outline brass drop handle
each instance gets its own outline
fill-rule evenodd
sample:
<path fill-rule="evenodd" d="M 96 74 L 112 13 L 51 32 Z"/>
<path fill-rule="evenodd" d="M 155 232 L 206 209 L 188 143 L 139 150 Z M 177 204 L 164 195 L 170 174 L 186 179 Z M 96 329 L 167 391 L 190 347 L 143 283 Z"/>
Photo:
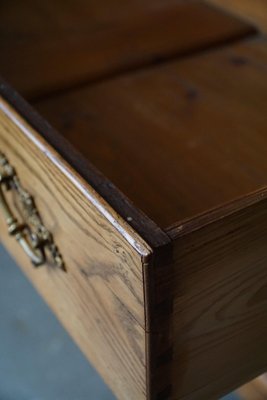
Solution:
<path fill-rule="evenodd" d="M 39 266 L 45 263 L 45 258 L 44 251 L 38 247 L 37 241 L 34 241 L 34 238 L 30 238 L 30 235 L 27 235 L 26 230 L 26 226 L 18 223 L 17 219 L 13 216 L 5 198 L 3 190 L 2 179 L 3 176 L 0 175 L 0 184 L 1 182 L 0 191 L 0 206 L 4 214 L 8 229 L 9 234 L 15 237 L 20 244 L 35 266 Z"/>
<path fill-rule="evenodd" d="M 52 234 L 45 227 L 39 214 L 32 196 L 23 188 L 16 173 L 14 168 L 10 165 L 4 154 L 0 152 L 0 209 L 2 210 L 8 229 L 9 234 L 15 237 L 16 239 L 30 259 L 34 266 L 41 266 L 47 262 L 47 253 L 49 253 L 50 259 L 53 264 L 63 270 L 65 270 L 64 262 L 60 253 L 53 240 Z M 25 222 L 19 223 L 17 219 L 13 214 L 5 196 L 5 192 L 10 190 L 13 190 L 17 197 L 21 214 L 23 215 Z"/>

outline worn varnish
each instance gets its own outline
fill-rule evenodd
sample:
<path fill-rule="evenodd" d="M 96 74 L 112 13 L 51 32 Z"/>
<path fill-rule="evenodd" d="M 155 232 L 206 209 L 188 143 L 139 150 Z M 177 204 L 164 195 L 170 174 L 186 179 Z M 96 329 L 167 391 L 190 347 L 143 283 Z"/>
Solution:
<path fill-rule="evenodd" d="M 55 1 L 28 0 L 26 5 L 19 1 L 11 2 L 7 0 L 1 2 L 0 9 L 1 16 L 0 27 L 0 73 L 6 79 L 27 97 L 37 97 L 55 91 L 87 82 L 141 66 L 220 43 L 245 36 L 254 30 L 250 25 L 216 10 L 217 9 L 199 1 L 163 0 L 129 1 L 117 0 L 85 1 L 87 0 Z"/>
<path fill-rule="evenodd" d="M 48 144 L 1 99 L 0 104 L 0 147 L 16 170 L 23 184 L 33 195 L 47 227 L 54 235 L 66 262 L 67 273 L 45 266 L 35 270 L 14 239 L 7 236 L 7 229 L 0 214 L 1 239 L 54 311 L 68 331 L 93 363 L 119 398 L 140 399 L 146 398 L 145 325 L 142 266 L 142 259 L 147 257 L 151 251 L 141 238 L 95 193 L 90 186 L 80 179 L 65 163 Z"/>
<path fill-rule="evenodd" d="M 104 173 L 140 208 L 163 228 L 167 226 L 254 190 L 266 184 L 267 180 L 266 148 L 267 144 L 265 120 L 267 97 L 267 42 L 263 39 L 254 39 L 216 51 L 210 52 L 152 69 L 135 73 L 128 76 L 59 96 L 36 104 L 40 112 L 71 142 Z"/>

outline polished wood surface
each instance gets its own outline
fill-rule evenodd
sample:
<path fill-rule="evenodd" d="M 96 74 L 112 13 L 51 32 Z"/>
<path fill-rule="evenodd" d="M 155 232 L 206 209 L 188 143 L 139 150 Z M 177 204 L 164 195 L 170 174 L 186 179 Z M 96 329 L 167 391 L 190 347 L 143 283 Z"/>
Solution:
<path fill-rule="evenodd" d="M 168 232 L 174 241 L 174 257 L 173 274 L 171 280 L 173 296 L 173 318 L 172 323 L 173 355 L 170 361 L 173 387 L 173 399 L 188 399 L 192 400 L 217 399 L 267 370 L 267 275 L 266 271 L 267 259 L 266 247 L 267 235 L 267 190 L 265 189 L 213 212 L 187 222 Z"/>
<path fill-rule="evenodd" d="M 257 189 L 266 184 L 267 168 L 265 151 L 267 144 L 265 118 L 267 103 L 267 41 L 262 38 L 257 38 L 198 55 L 126 76 L 121 78 L 75 91 L 35 104 L 39 111 L 86 157 L 90 160 L 109 178 L 142 210 L 163 228 L 179 221 Z"/>
<path fill-rule="evenodd" d="M 1 18 L 0 23 L 0 67 L 1 75 L 26 97 L 42 96 L 48 93 L 106 77 L 130 69 L 150 64 L 216 44 L 247 35 L 252 29 L 249 25 L 220 11 L 213 7 L 200 1 L 172 0 L 126 0 L 97 0 L 43 1 L 39 0 L 13 1 L 5 0 L 0 3 Z"/>
<path fill-rule="evenodd" d="M 98 370 L 119 398 L 124 399 L 146 399 L 145 311 L 142 262 L 151 254 L 151 250 L 145 243 L 99 196 L 91 187 L 80 178 L 57 154 L 5 101 L 0 99 L 0 147 L 16 170 L 24 186 L 33 196 L 46 225 L 53 234 L 56 242 L 65 260 L 67 272 L 55 269 L 50 264 L 37 269 L 33 267 L 14 238 L 8 236 L 4 218 L 0 215 L 0 230 L 1 240 L 48 303 L 65 327 Z"/>
<path fill-rule="evenodd" d="M 209 0 L 210 3 L 220 7 L 220 8 L 228 11 L 239 16 L 244 19 L 243 20 L 253 24 L 259 29 L 266 33 L 267 31 L 267 0 Z"/>

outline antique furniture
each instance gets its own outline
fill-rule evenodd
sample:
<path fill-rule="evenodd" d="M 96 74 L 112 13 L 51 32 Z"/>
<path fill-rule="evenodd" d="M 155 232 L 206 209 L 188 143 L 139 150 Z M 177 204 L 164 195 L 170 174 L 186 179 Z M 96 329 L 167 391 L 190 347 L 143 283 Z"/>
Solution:
<path fill-rule="evenodd" d="M 135 400 L 148 399 L 202 400 L 216 399 L 264 372 L 267 366 L 267 121 L 267 41 L 256 22 L 239 15 L 204 1 L 190 0 L 123 0 L 17 1 L 1 3 L 0 71 L 3 78 L 0 84 L 0 233 L 2 241 L 86 355 L 92 362 L 119 399 Z"/>

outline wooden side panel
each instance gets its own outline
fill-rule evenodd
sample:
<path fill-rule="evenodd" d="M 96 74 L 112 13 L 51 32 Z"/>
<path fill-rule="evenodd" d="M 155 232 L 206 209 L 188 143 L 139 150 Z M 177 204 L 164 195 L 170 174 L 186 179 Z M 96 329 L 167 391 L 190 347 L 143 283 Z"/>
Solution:
<path fill-rule="evenodd" d="M 27 97 L 40 96 L 64 88 L 112 75 L 128 69 L 135 68 L 188 52 L 247 35 L 253 31 L 249 25 L 215 8 L 200 1 L 170 0 L 150 0 L 142 1 L 104 0 L 92 1 L 82 0 L 56 1 L 28 0 L 24 2 L 4 0 L 0 5 L 1 20 L 0 25 L 0 71 L 2 76 Z"/>
<path fill-rule="evenodd" d="M 205 400 L 216 399 L 264 372 L 267 367 L 267 191 L 258 193 L 245 201 L 214 214 L 212 219 L 203 217 L 194 222 L 188 222 L 177 227 L 174 248 L 173 288 L 174 300 L 172 379 L 173 391 L 172 399 Z M 245 207 L 238 211 L 239 206 Z"/>
<path fill-rule="evenodd" d="M 0 212 L 0 236 L 2 241 L 81 348 L 120 399 L 146 399 L 145 327 L 142 260 L 150 253 L 150 249 L 134 231 L 82 180 L 75 173 L 35 131 L 7 105 L 6 101 L 0 100 L 0 149 L 14 166 L 24 186 L 34 197 L 45 224 L 52 232 L 65 260 L 67 272 L 54 269 L 50 264 L 35 270 L 13 238 L 8 237 L 5 224 Z"/>
<path fill-rule="evenodd" d="M 210 3 L 217 5 L 224 9 L 228 10 L 243 18 L 244 20 L 254 24 L 263 31 L 267 33 L 267 0 L 209 0 Z"/>

